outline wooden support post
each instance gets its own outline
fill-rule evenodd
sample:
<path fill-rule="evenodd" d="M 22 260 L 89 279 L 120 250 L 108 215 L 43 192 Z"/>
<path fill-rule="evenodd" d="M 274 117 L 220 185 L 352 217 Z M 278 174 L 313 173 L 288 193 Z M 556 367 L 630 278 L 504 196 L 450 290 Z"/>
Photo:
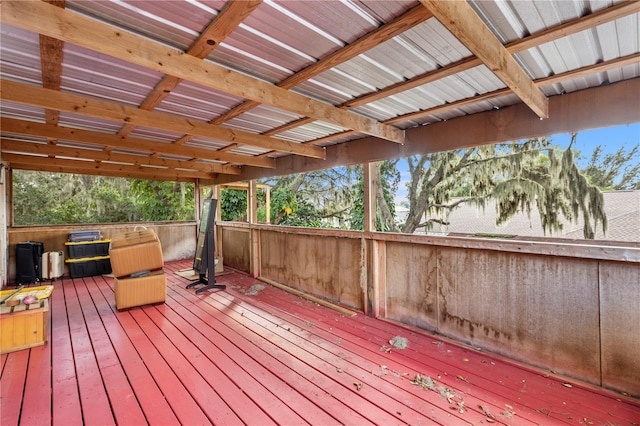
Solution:
<path fill-rule="evenodd" d="M 270 188 L 268 185 L 265 189 L 266 193 L 266 203 L 265 207 L 266 215 L 266 223 L 271 223 L 270 218 L 271 220 L 270 213 L 270 205 L 271 201 L 270 196 Z"/>
<path fill-rule="evenodd" d="M 376 228 L 376 193 L 375 180 L 373 179 L 374 173 L 374 168 L 377 166 L 373 163 L 364 163 L 363 168 L 364 216 L 364 232 L 375 232 Z"/>
<path fill-rule="evenodd" d="M 363 164 L 364 220 L 364 225 L 365 237 L 362 242 L 363 248 L 362 247 L 363 265 L 364 271 L 361 272 L 361 279 L 366 283 L 365 292 L 365 314 L 377 317 L 380 315 L 386 315 L 386 307 L 384 281 L 386 276 L 385 267 L 385 247 L 384 243 L 367 237 L 376 232 L 377 202 L 377 185 L 379 185 L 379 174 L 377 169 L 378 165 L 370 162 Z"/>
<path fill-rule="evenodd" d="M 250 263 L 251 273 L 253 277 L 257 277 L 261 276 L 260 231 L 252 227 L 250 238 Z M 248 198 L 248 220 L 251 225 L 257 224 L 257 184 L 255 180 L 251 180 L 249 183 Z"/>
<path fill-rule="evenodd" d="M 223 271 L 223 244 L 222 228 L 216 225 L 215 239 L 215 243 L 216 251 L 215 255 L 218 260 L 219 264 L 216 269 L 218 271 Z M 216 215 L 214 224 L 216 224 L 222 220 L 221 217 L 222 217 L 221 213 L 222 209 L 221 200 L 221 187 L 217 185 L 212 187 L 212 198 L 215 198 L 218 202 L 218 207 L 216 210 Z"/>
<path fill-rule="evenodd" d="M 373 316 L 377 318 L 386 318 L 386 303 L 387 299 L 386 292 L 386 242 L 384 241 L 372 240 L 371 273 L 372 277 L 373 297 L 372 305 L 373 307 Z"/>

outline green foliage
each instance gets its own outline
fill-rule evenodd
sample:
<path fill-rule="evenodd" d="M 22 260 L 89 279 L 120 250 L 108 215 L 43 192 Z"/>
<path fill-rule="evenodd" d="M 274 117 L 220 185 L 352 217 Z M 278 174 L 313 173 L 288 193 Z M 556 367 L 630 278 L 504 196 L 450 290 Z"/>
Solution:
<path fill-rule="evenodd" d="M 619 148 L 615 153 L 603 154 L 603 146 L 599 145 L 594 150 L 588 165 L 584 168 L 583 173 L 588 179 L 590 183 L 598 187 L 602 190 L 636 190 L 640 189 L 640 143 L 627 151 L 624 146 Z"/>
<path fill-rule="evenodd" d="M 355 167 L 339 167 L 337 168 L 284 176 L 265 180 L 261 182 L 271 186 L 271 223 L 292 226 L 321 227 L 330 228 L 348 228 L 350 212 L 354 205 L 354 188 Z"/>
<path fill-rule="evenodd" d="M 136 200 L 137 204 L 142 206 L 141 213 L 141 219 L 144 221 L 171 221 L 190 220 L 194 219 L 194 185 L 185 183 L 165 181 L 153 181 L 141 179 L 133 179 L 131 183 L 131 191 Z"/>
<path fill-rule="evenodd" d="M 84 223 L 110 223 L 144 221 L 181 220 L 192 220 L 194 216 L 194 185 L 185 183 L 147 181 L 138 179 L 111 178 L 98 176 L 37 172 L 17 170 L 13 172 L 14 224 L 19 225 L 34 225 Z"/>
<path fill-rule="evenodd" d="M 224 221 L 247 221 L 247 191 L 226 188 L 221 191 L 220 201 L 221 207 L 221 219 Z"/>
<path fill-rule="evenodd" d="M 397 168 L 397 160 L 391 160 L 378 163 L 374 166 L 374 174 L 373 178 L 382 189 L 376 195 L 377 204 L 376 213 L 376 231 L 390 231 L 397 230 L 395 223 L 395 206 L 394 195 L 397 191 L 400 180 L 400 173 Z M 353 209 L 351 211 L 351 217 L 350 228 L 354 230 L 364 230 L 364 192 L 362 168 L 358 165 L 358 184 L 354 188 L 355 200 Z"/>
<path fill-rule="evenodd" d="M 580 216 L 584 221 L 584 238 L 592 238 L 599 223 L 606 233 L 606 216 L 604 212 L 603 198 L 598 188 L 590 184 L 577 167 L 571 148 L 561 152 L 546 138 L 537 138 L 515 143 L 490 145 L 467 149 L 410 157 L 408 161 L 411 179 L 408 184 L 409 212 L 407 219 L 402 226 L 402 232 L 412 233 L 419 227 L 431 228 L 435 223 L 448 224 L 448 214 L 462 203 L 472 203 L 485 208 L 487 200 L 494 199 L 497 207 L 497 224 L 503 224 L 519 212 L 525 212 L 530 215 L 535 208 L 541 219 L 544 231 L 551 233 L 562 230 L 561 216 L 575 222 Z M 464 197 L 454 199 L 455 194 Z"/>

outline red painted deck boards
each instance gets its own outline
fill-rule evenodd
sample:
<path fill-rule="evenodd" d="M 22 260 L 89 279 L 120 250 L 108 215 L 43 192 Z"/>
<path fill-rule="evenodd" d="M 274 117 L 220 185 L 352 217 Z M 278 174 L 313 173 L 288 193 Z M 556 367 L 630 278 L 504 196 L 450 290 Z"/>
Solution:
<path fill-rule="evenodd" d="M 228 288 L 196 295 L 174 271 L 189 267 L 190 261 L 167 263 L 168 302 L 119 312 L 115 308 L 112 277 L 57 280 L 50 302 L 49 344 L 0 356 L 0 421 L 1 425 L 138 424 L 313 424 L 445 424 L 632 424 L 640 421 L 639 401 L 584 385 L 416 330 L 357 314 L 352 318 L 234 272 L 218 277 Z M 433 378 L 440 389 L 428 390 L 411 383 L 417 373 Z M 381 350 L 394 335 L 408 338 L 408 349 Z M 244 294 L 255 283 L 266 287 L 253 296 Z"/>

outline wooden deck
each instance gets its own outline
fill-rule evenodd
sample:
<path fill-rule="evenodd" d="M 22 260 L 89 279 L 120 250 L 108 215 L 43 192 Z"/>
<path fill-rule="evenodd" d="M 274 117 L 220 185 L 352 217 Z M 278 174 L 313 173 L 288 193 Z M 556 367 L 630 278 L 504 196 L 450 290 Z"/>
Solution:
<path fill-rule="evenodd" d="M 168 295 L 167 303 L 119 312 L 115 310 L 112 278 L 102 277 L 58 280 L 50 300 L 49 344 L 0 356 L 1 425 L 38 425 L 249 424 L 308 424 L 319 425 L 342 424 L 444 424 L 535 424 L 632 425 L 640 423 L 640 402 L 623 396 L 598 390 L 424 333 L 361 315 L 350 317 L 235 272 L 218 277 L 218 282 L 226 284 L 228 289 L 196 295 L 175 272 L 189 266 L 189 261 L 167 263 Z M 388 342 L 398 335 L 408 340 L 407 349 L 397 349 Z M 253 285 L 265 286 L 254 293 L 249 291 Z"/>

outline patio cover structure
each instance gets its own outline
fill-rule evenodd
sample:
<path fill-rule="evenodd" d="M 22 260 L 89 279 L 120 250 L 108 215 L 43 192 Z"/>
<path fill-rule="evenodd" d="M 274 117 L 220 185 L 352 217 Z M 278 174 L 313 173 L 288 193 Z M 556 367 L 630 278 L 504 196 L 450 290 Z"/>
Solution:
<path fill-rule="evenodd" d="M 549 135 L 640 122 L 640 2 L 632 1 L 194 1 L 62 1 L 2 1 L 0 13 L 0 107 L 2 184 L 10 187 L 11 171 L 17 169 L 194 182 L 201 186 L 248 182 L 251 192 L 260 178 Z M 365 233 L 288 229 L 253 224 L 220 224 L 225 259 L 236 269 L 290 284 L 367 314 L 442 333 L 600 386 L 640 396 L 639 342 L 637 338 L 640 246 L 607 247 L 573 244 L 501 243 L 372 233 L 373 183 L 365 166 Z M 11 229 L 5 247 L 34 235 Z M 3 220 L 10 224 L 10 199 L 2 199 Z M 504 309 L 479 308 L 506 302 Z M 568 289 L 555 284 L 569 281 Z"/>
<path fill-rule="evenodd" d="M 7 1 L 2 3 L 2 161 L 12 168 L 193 181 L 197 179 L 221 183 L 409 155 L 629 123 L 639 121 L 639 92 L 638 1 L 578 2 L 462 2 L 414 1 L 350 2 L 173 1 L 163 2 Z"/>

